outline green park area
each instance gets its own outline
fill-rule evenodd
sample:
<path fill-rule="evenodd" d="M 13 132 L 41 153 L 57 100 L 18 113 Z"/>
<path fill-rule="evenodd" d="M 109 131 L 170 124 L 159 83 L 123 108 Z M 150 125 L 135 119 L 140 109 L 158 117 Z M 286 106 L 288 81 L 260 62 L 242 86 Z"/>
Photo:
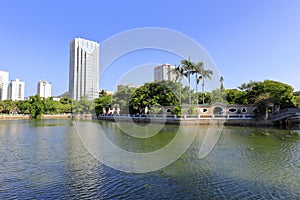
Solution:
<path fill-rule="evenodd" d="M 113 95 L 109 95 L 103 90 L 99 93 L 99 97 L 92 102 L 85 99 L 84 96 L 80 101 L 75 101 L 64 95 L 58 102 L 51 97 L 46 99 L 38 96 L 30 96 L 28 100 L 17 101 L 5 100 L 0 102 L 0 113 L 5 114 L 28 114 L 35 118 L 39 118 L 44 114 L 49 114 L 76 113 L 83 114 L 88 113 L 103 114 L 106 109 L 117 108 L 121 114 L 159 114 L 161 111 L 160 106 L 175 106 L 174 114 L 181 115 L 181 106 L 190 106 L 189 114 L 196 114 L 195 106 L 202 105 L 210 105 L 216 102 L 221 102 L 227 104 L 252 105 L 257 106 L 257 114 L 266 112 L 267 105 L 271 103 L 280 107 L 280 109 L 291 108 L 300 106 L 300 92 L 295 92 L 292 86 L 274 80 L 252 81 L 242 84 L 238 87 L 233 89 L 226 89 L 223 84 L 224 78 L 220 76 L 220 87 L 211 91 L 205 91 L 205 83 L 214 75 L 212 71 L 205 69 L 203 62 L 195 63 L 188 60 L 182 60 L 180 65 L 176 66 L 171 73 L 175 74 L 175 81 L 157 81 L 146 83 L 139 87 L 133 87 L 120 85 L 117 90 Z M 194 78 L 195 89 L 192 89 L 191 82 Z M 182 83 L 185 78 L 188 82 L 187 86 Z M 198 84 L 203 89 L 200 93 L 198 90 Z"/>

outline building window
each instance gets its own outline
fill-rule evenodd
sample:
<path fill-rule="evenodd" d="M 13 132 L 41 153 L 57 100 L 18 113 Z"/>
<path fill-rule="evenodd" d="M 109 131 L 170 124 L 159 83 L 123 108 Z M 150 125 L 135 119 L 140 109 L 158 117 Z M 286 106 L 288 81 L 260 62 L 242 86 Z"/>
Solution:
<path fill-rule="evenodd" d="M 18 98 L 21 99 L 22 97 L 22 86 L 23 85 L 19 84 L 18 93 Z"/>

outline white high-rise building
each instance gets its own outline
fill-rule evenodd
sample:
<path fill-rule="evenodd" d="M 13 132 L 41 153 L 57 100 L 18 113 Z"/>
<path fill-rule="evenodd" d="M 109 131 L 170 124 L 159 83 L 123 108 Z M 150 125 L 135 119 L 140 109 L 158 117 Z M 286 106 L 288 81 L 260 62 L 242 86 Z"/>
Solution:
<path fill-rule="evenodd" d="M 80 38 L 75 38 L 70 44 L 70 49 L 69 72 L 69 97 L 75 100 L 79 100 L 82 97 L 86 98 L 91 101 L 98 97 L 99 79 L 99 43 Z"/>
<path fill-rule="evenodd" d="M 24 100 L 25 83 L 26 82 L 23 82 L 18 79 L 10 81 L 8 88 L 8 98 L 11 100 L 16 101 L 20 100 Z"/>
<path fill-rule="evenodd" d="M 2 101 L 8 99 L 8 91 L 9 77 L 9 73 L 5 71 L 0 71 L 0 101 Z"/>
<path fill-rule="evenodd" d="M 41 80 L 38 82 L 37 89 L 37 94 L 41 97 L 46 98 L 51 97 L 51 88 L 52 84 L 47 82 L 46 80 Z"/>
<path fill-rule="evenodd" d="M 166 80 L 175 81 L 176 77 L 176 76 L 173 70 L 175 69 L 175 66 L 174 66 L 170 64 L 166 63 L 167 64 L 163 64 L 158 66 L 154 68 L 154 79 L 155 81 L 159 81 Z"/>

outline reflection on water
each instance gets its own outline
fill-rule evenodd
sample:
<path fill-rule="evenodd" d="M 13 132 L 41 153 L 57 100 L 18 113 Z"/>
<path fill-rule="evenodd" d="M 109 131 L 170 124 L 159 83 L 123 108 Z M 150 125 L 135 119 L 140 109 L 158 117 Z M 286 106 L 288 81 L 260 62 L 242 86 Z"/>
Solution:
<path fill-rule="evenodd" d="M 300 199 L 300 136 L 298 130 L 288 130 L 257 128 L 225 127 L 213 151 L 204 159 L 198 159 L 200 144 L 204 137 L 205 127 L 201 128 L 189 149 L 176 161 L 170 165 L 160 170 L 142 174 L 134 174 L 121 172 L 105 166 L 99 162 L 84 149 L 75 128 L 70 121 L 59 120 L 21 121 L 0 121 L 0 199 L 98 199 L 249 199 Z M 168 125 L 161 133 L 150 138 L 133 138 L 122 131 L 113 123 L 100 123 L 110 140 L 124 149 L 146 152 L 161 148 L 174 138 L 177 126 Z"/>

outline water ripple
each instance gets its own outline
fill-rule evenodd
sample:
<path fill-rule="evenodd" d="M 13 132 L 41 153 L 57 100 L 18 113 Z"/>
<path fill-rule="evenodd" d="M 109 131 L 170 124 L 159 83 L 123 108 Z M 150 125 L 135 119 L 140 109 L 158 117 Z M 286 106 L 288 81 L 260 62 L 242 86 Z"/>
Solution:
<path fill-rule="evenodd" d="M 215 148 L 206 158 L 200 159 L 196 156 L 199 151 L 199 143 L 203 137 L 200 133 L 186 153 L 178 160 L 165 168 L 158 171 L 144 174 L 130 174 L 117 171 L 103 165 L 96 160 L 84 149 L 78 137 L 69 125 L 68 121 L 48 121 L 44 125 L 27 122 L 18 123 L 14 122 L 1 124 L 0 131 L 0 199 L 299 199 L 300 195 L 300 143 L 299 136 L 295 135 L 287 136 L 286 131 L 263 129 L 271 134 L 261 135 L 262 129 L 244 128 L 226 128 L 222 134 Z M 160 138 L 163 145 L 170 138 L 165 136 Z M 130 145 L 130 138 L 126 138 L 124 145 Z M 138 145 L 138 149 L 143 147 L 145 151 L 149 150 L 147 146 Z M 118 132 L 110 138 L 116 138 L 122 132 Z M 153 149 L 153 144 L 148 146 Z M 113 128 L 114 132 L 119 129 Z M 154 141 L 158 141 L 158 136 Z"/>

